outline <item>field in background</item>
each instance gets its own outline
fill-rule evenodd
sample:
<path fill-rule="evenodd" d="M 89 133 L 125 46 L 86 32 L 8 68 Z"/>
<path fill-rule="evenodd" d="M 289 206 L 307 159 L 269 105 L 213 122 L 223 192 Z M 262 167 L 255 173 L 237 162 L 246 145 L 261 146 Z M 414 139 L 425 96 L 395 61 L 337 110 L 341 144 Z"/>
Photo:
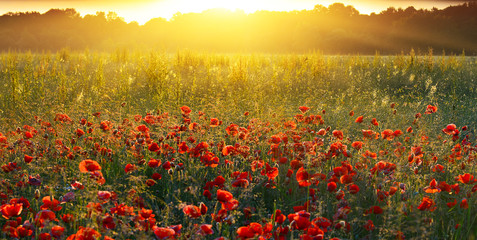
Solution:
<path fill-rule="evenodd" d="M 475 113 L 477 59 L 473 57 L 453 56 L 417 56 L 412 52 L 406 55 L 390 56 L 326 56 L 316 53 L 301 55 L 226 55 L 179 51 L 175 54 L 129 52 L 125 50 L 119 50 L 113 53 L 94 53 L 86 52 L 72 53 L 65 50 L 56 54 L 20 54 L 12 53 L 0 55 L 0 77 L 2 84 L 0 91 L 0 115 L 3 122 L 30 120 L 34 115 L 49 118 L 55 113 L 66 112 L 82 116 L 98 111 L 109 114 L 117 119 L 119 114 L 132 114 L 176 109 L 183 105 L 213 113 L 233 120 L 246 110 L 258 117 L 267 117 L 271 114 L 289 116 L 300 105 L 307 105 L 339 114 L 351 110 L 360 110 L 381 115 L 391 102 L 396 102 L 400 108 L 398 113 L 410 116 L 427 104 L 437 104 L 446 114 L 439 117 L 446 121 L 472 125 L 476 121 L 469 112 Z M 361 106 L 370 106 L 366 110 Z"/>
<path fill-rule="evenodd" d="M 302 239 L 476 239 L 477 219 L 476 139 L 477 115 L 477 57 L 418 55 L 413 53 L 391 56 L 326 56 L 316 52 L 302 55 L 218 54 L 182 51 L 172 54 L 119 50 L 113 53 L 71 52 L 65 50 L 55 54 L 7 53 L 0 55 L 0 180 L 2 238 L 27 237 L 70 239 L 89 234 L 100 239 L 152 239 L 204 239 L 229 238 Z"/>

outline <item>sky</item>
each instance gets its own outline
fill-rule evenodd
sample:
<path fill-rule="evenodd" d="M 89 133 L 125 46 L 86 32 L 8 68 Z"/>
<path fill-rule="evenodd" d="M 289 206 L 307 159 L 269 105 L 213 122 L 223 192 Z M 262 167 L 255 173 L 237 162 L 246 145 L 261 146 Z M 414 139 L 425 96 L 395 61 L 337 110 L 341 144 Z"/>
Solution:
<path fill-rule="evenodd" d="M 20 12 L 35 11 L 43 13 L 53 8 L 75 8 L 81 15 L 94 14 L 98 11 L 108 12 L 111 11 L 115 12 L 127 22 L 135 21 L 142 25 L 152 18 L 160 17 L 169 19 L 176 13 L 201 12 L 207 9 L 216 8 L 223 8 L 231 10 L 241 9 L 248 13 L 252 13 L 258 10 L 285 11 L 296 10 L 311 9 L 318 4 L 327 6 L 335 2 L 340 2 L 346 5 L 352 5 L 362 14 L 378 13 L 392 6 L 398 8 L 406 8 L 413 5 L 416 9 L 425 8 L 429 9 L 435 7 L 441 9 L 451 5 L 461 4 L 466 1 L 426 0 L 317 0 L 33 0 L 0 0 L 0 15 L 10 12 Z"/>

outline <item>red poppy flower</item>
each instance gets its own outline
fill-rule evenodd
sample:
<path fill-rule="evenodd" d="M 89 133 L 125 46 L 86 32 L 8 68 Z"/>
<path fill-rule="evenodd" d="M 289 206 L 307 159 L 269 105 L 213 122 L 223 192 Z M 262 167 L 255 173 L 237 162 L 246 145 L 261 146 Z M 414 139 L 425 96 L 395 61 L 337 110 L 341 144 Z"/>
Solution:
<path fill-rule="evenodd" d="M 274 218 L 275 217 L 274 221 L 279 224 L 281 225 L 286 220 L 286 216 L 283 214 L 282 214 L 281 210 L 277 209 L 275 212 Z"/>
<path fill-rule="evenodd" d="M 182 114 L 185 115 L 189 115 L 191 113 L 191 109 L 187 106 L 182 106 L 180 109 Z"/>
<path fill-rule="evenodd" d="M 70 223 L 74 221 L 74 219 L 73 215 L 69 214 L 65 214 L 61 216 L 61 220 L 65 223 Z"/>
<path fill-rule="evenodd" d="M 240 239 L 250 239 L 254 237 L 255 235 L 255 233 L 251 231 L 252 230 L 248 227 L 239 227 L 237 230 L 237 234 Z"/>
<path fill-rule="evenodd" d="M 464 209 L 468 209 L 469 205 L 468 207 L 468 202 L 467 198 L 466 198 L 462 199 L 462 200 L 460 204 L 460 208 Z"/>
<path fill-rule="evenodd" d="M 35 223 L 41 227 L 45 227 L 44 226 L 45 221 L 58 221 L 54 212 L 49 210 L 42 210 L 38 212 L 35 217 Z"/>
<path fill-rule="evenodd" d="M 363 118 L 365 117 L 362 116 L 360 116 L 356 118 L 355 122 L 358 123 L 362 123 L 363 122 Z"/>
<path fill-rule="evenodd" d="M 0 206 L 0 211 L 5 219 L 9 219 L 11 217 L 19 216 L 21 213 L 23 209 L 23 204 L 21 203 L 16 203 L 12 204 L 4 204 Z"/>
<path fill-rule="evenodd" d="M 226 129 L 227 134 L 231 136 L 235 136 L 237 135 L 239 131 L 238 132 L 239 126 L 237 124 L 233 124 L 233 123 L 229 125 Z"/>
<path fill-rule="evenodd" d="M 32 156 L 26 155 L 25 154 L 24 159 L 25 163 L 29 163 L 32 162 L 33 158 Z"/>
<path fill-rule="evenodd" d="M 42 233 L 40 234 L 38 239 L 41 240 L 51 240 L 51 235 L 48 233 Z"/>
<path fill-rule="evenodd" d="M 69 240 L 96 240 L 100 238 L 101 236 L 101 234 L 95 230 L 91 228 L 87 227 L 84 227 L 80 226 L 78 232 L 77 230 L 76 234 L 71 235 L 66 239 Z"/>
<path fill-rule="evenodd" d="M 438 172 L 442 173 L 446 172 L 444 170 L 444 166 L 439 164 L 438 164 L 432 168 L 433 173 L 434 172 Z"/>
<path fill-rule="evenodd" d="M 354 184 L 353 184 L 349 186 L 348 189 L 351 194 L 355 194 L 359 192 L 360 189 L 358 185 Z"/>
<path fill-rule="evenodd" d="M 428 187 L 425 187 L 424 189 L 426 193 L 436 193 L 441 192 L 441 189 L 437 187 L 437 183 L 435 179 L 432 179 Z"/>
<path fill-rule="evenodd" d="M 390 140 L 394 139 L 395 136 L 393 130 L 389 129 L 385 129 L 381 134 L 382 135 L 382 139 Z"/>
<path fill-rule="evenodd" d="M 293 214 L 289 214 L 288 216 L 288 220 L 292 223 L 292 228 L 299 230 L 303 230 L 307 228 L 311 225 L 311 222 L 309 221 L 310 215 L 311 214 L 303 210 Z"/>
<path fill-rule="evenodd" d="M 222 209 L 224 209 L 228 211 L 231 211 L 237 209 L 239 203 L 238 200 L 234 199 L 229 200 L 231 201 L 225 202 L 221 202 L 222 206 Z"/>
<path fill-rule="evenodd" d="M 156 238 L 161 240 L 164 239 L 168 239 L 174 236 L 177 233 L 171 228 L 156 227 L 155 229 L 154 227 L 154 233 L 156 237 Z"/>
<path fill-rule="evenodd" d="M 457 181 L 461 182 L 465 184 L 470 184 L 476 182 L 477 182 L 476 178 L 475 180 L 474 177 L 474 176 L 468 173 L 464 173 L 466 174 L 460 175 L 458 176 Z"/>
<path fill-rule="evenodd" d="M 379 124 L 376 119 L 377 118 L 373 118 L 371 122 L 373 125 L 378 126 L 379 126 Z"/>
<path fill-rule="evenodd" d="M 160 164 L 161 166 L 161 160 L 154 159 L 150 159 L 148 163 L 148 166 L 152 168 L 157 168 Z"/>
<path fill-rule="evenodd" d="M 183 209 L 184 214 L 190 217 L 191 218 L 197 218 L 201 216 L 201 211 L 199 207 L 192 205 L 186 205 Z"/>
<path fill-rule="evenodd" d="M 158 144 L 154 142 L 148 146 L 148 150 L 154 152 L 158 152 L 156 151 L 160 150 L 160 148 Z"/>
<path fill-rule="evenodd" d="M 113 197 L 113 193 L 108 191 L 98 191 L 98 199 L 103 202 L 107 202 L 108 201 Z"/>
<path fill-rule="evenodd" d="M 457 203 L 457 201 L 455 198 L 453 202 L 449 202 L 445 204 L 450 208 L 454 207 Z"/>
<path fill-rule="evenodd" d="M 334 192 L 337 188 L 337 184 L 334 182 L 329 182 L 327 185 L 327 190 L 330 192 Z"/>
<path fill-rule="evenodd" d="M 105 179 L 101 171 L 93 171 L 95 172 L 90 172 L 90 178 L 95 180 L 99 185 L 101 185 L 105 183 Z"/>
<path fill-rule="evenodd" d="M 128 173 L 136 170 L 137 169 L 136 165 L 132 164 L 127 164 L 125 167 L 125 173 Z"/>
<path fill-rule="evenodd" d="M 357 150 L 360 150 L 362 148 L 363 144 L 364 143 L 360 141 L 356 141 L 352 143 L 351 146 Z"/>
<path fill-rule="evenodd" d="M 418 207 L 419 210 L 424 211 L 426 210 L 433 211 L 436 209 L 434 200 L 425 196 L 424 196 L 421 203 Z"/>
<path fill-rule="evenodd" d="M 364 226 L 367 231 L 371 231 L 374 230 L 375 226 L 376 225 L 374 225 L 372 220 L 368 220 L 366 224 Z"/>
<path fill-rule="evenodd" d="M 80 172 L 86 173 L 84 172 L 92 172 L 101 170 L 101 166 L 96 161 L 87 159 L 88 160 L 82 160 L 84 161 L 80 162 L 79 167 Z"/>
<path fill-rule="evenodd" d="M 437 111 L 437 107 L 436 106 L 428 105 L 426 109 L 425 114 L 431 114 L 436 112 Z"/>
<path fill-rule="evenodd" d="M 78 137 L 80 137 L 84 135 L 86 133 L 84 131 L 78 128 L 78 130 L 77 128 L 75 132 Z"/>
<path fill-rule="evenodd" d="M 332 133 L 334 137 L 335 137 L 340 140 L 344 139 L 343 138 L 343 134 L 342 131 L 336 130 L 335 129 Z"/>
<path fill-rule="evenodd" d="M 307 171 L 302 167 L 297 171 L 296 176 L 296 178 L 298 182 L 300 187 L 306 187 L 311 185 L 311 182 L 309 180 L 309 175 Z"/>
<path fill-rule="evenodd" d="M 114 218 L 108 214 L 104 217 L 103 217 L 102 221 L 101 224 L 102 222 L 102 227 L 106 229 L 114 229 L 116 227 L 116 223 L 114 222 Z"/>
<path fill-rule="evenodd" d="M 212 229 L 212 225 L 210 224 L 203 224 L 199 227 L 200 229 L 198 233 L 203 236 L 210 235 L 214 233 L 214 231 Z"/>
<path fill-rule="evenodd" d="M 136 130 L 140 132 L 145 133 L 149 132 L 149 128 L 144 125 L 140 125 L 136 127 Z"/>
<path fill-rule="evenodd" d="M 381 214 L 383 213 L 383 209 L 381 207 L 377 206 L 373 206 L 364 212 L 366 213 L 364 214 Z"/>
<path fill-rule="evenodd" d="M 59 211 L 63 208 L 60 206 L 59 207 L 60 201 L 57 200 L 49 196 L 46 196 L 45 198 L 44 196 L 42 200 L 43 204 L 44 205 L 40 206 L 41 211 L 42 210 L 49 209 L 53 211 Z"/>
<path fill-rule="evenodd" d="M 224 190 L 218 189 L 217 192 L 217 197 L 218 201 L 219 201 L 223 203 L 224 202 L 228 202 L 232 200 L 233 198 L 233 197 L 232 193 L 229 192 Z"/>
<path fill-rule="evenodd" d="M 211 117 L 209 126 L 212 127 L 219 127 L 217 126 L 221 125 L 222 122 L 220 121 L 216 118 L 212 118 Z"/>
<path fill-rule="evenodd" d="M 363 138 L 366 139 L 378 139 L 379 137 L 379 133 L 377 133 L 371 130 L 362 130 Z"/>
<path fill-rule="evenodd" d="M 310 108 L 305 106 L 300 106 L 299 109 L 302 113 L 306 113 Z"/>
<path fill-rule="evenodd" d="M 399 130 L 395 130 L 393 133 L 394 137 L 398 137 L 404 133 L 402 131 L 398 129 Z"/>
<path fill-rule="evenodd" d="M 459 133 L 459 131 L 456 126 L 455 124 L 449 124 L 445 127 L 447 128 L 442 129 L 442 132 L 446 133 L 448 135 L 455 135 Z"/>
<path fill-rule="evenodd" d="M 21 225 L 16 228 L 16 232 L 18 235 L 18 237 L 23 238 L 30 236 L 34 233 L 33 232 L 30 228 L 28 228 L 22 225 Z"/>
<path fill-rule="evenodd" d="M 278 176 L 279 172 L 277 167 L 271 167 L 267 162 L 265 168 L 266 169 L 262 169 L 262 173 L 260 174 L 264 175 L 266 174 L 269 180 L 273 180 Z"/>
<path fill-rule="evenodd" d="M 51 227 L 51 235 L 56 238 L 60 238 L 64 234 L 65 228 L 58 225 Z"/>
<path fill-rule="evenodd" d="M 146 181 L 146 185 L 150 187 L 155 185 L 157 182 L 155 180 L 151 179 L 147 179 Z"/>

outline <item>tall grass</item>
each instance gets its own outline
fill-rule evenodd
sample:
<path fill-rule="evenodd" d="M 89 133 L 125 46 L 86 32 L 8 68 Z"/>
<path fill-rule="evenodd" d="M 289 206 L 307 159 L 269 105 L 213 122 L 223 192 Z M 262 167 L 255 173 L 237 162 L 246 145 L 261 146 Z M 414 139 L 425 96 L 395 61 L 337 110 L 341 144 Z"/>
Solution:
<path fill-rule="evenodd" d="M 68 111 L 85 114 L 97 111 L 116 113 L 120 109 L 123 114 L 171 109 L 184 105 L 215 112 L 224 116 L 236 117 L 239 112 L 248 111 L 259 116 L 265 116 L 271 113 L 284 114 L 302 104 L 308 104 L 334 111 L 353 109 L 363 105 L 372 105 L 378 113 L 381 106 L 393 101 L 401 102 L 411 108 L 420 108 L 423 104 L 439 102 L 441 109 L 449 110 L 445 120 L 467 124 L 476 123 L 466 112 L 475 112 L 477 59 L 472 57 L 456 56 L 417 56 L 413 54 L 392 56 L 325 56 L 317 52 L 301 55 L 276 55 L 254 54 L 249 55 L 204 53 L 181 50 L 173 54 L 158 52 L 129 52 L 125 50 L 110 53 L 72 52 L 64 50 L 56 54 L 6 53 L 0 55 L 0 77 L 2 84 L 0 91 L 0 114 L 2 121 L 8 122 L 12 119 L 28 119 L 33 116 Z"/>

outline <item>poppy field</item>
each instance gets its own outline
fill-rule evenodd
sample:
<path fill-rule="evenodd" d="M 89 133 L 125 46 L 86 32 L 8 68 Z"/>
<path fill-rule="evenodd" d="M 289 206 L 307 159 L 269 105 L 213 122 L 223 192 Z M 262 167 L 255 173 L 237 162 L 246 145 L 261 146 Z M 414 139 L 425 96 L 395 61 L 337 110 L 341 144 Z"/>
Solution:
<path fill-rule="evenodd" d="M 326 56 L 316 53 L 297 55 L 233 55 L 179 51 L 173 54 L 154 52 L 131 52 L 121 49 L 111 53 L 71 52 L 65 50 L 56 54 L 6 53 L 0 55 L 0 180 L 1 239 L 323 239 L 477 239 L 477 142 L 475 133 L 477 125 L 477 59 L 472 57 L 405 54 L 393 56 Z"/>

